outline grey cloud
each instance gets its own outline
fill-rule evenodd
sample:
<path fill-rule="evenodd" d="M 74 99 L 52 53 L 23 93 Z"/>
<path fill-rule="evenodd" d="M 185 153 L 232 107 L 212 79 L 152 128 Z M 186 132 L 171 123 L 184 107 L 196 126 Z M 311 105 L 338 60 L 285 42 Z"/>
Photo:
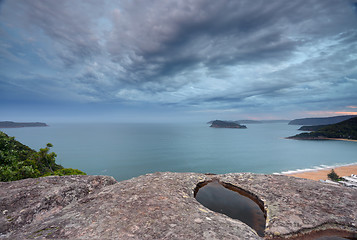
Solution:
<path fill-rule="evenodd" d="M 201 63 L 213 66 L 220 64 L 234 64 L 238 62 L 255 61 L 262 61 L 290 55 L 297 45 L 302 43 L 298 40 L 291 40 L 286 34 L 287 29 L 298 28 L 298 33 L 292 32 L 299 35 L 308 33 L 314 35 L 330 33 L 337 30 L 342 31 L 341 27 L 351 24 L 340 16 L 347 10 L 346 2 L 332 1 L 306 1 L 302 2 L 292 1 L 276 1 L 267 3 L 266 1 L 210 1 L 197 1 L 193 2 L 183 1 L 183 5 L 166 3 L 159 5 L 157 0 L 154 4 L 141 1 L 132 1 L 122 12 L 116 23 L 116 29 L 110 40 L 108 47 L 113 56 L 120 58 L 120 53 L 128 48 L 134 51 L 136 56 L 141 56 L 139 64 L 143 61 L 149 65 L 153 63 L 160 64 L 158 75 L 166 73 L 165 68 L 172 68 L 171 61 L 175 64 L 178 59 L 192 59 L 191 65 Z M 194 49 L 190 48 L 195 41 L 202 37 L 206 37 L 208 43 L 207 51 L 200 54 L 199 45 Z M 332 27 L 323 21 L 331 17 L 339 21 Z M 317 24 L 310 20 L 318 19 Z M 213 60 L 206 56 L 213 55 Z M 338 12 L 334 9 L 343 9 Z M 133 59 L 133 64 L 138 63 Z"/>
<path fill-rule="evenodd" d="M 12 11 L 16 10 L 21 16 L 23 22 L 23 26 L 34 39 L 38 39 L 39 34 L 43 34 L 51 39 L 50 46 L 56 49 L 59 57 L 61 58 L 66 66 L 73 66 L 73 64 L 81 63 L 86 59 L 101 52 L 101 48 L 98 42 L 99 40 L 97 34 L 93 29 L 92 14 L 96 17 L 95 11 L 87 14 L 83 9 L 76 8 L 74 1 L 48 1 L 34 0 L 32 1 L 8 1 L 8 3 L 12 9 L 7 11 Z M 84 4 L 81 8 L 82 8 L 87 4 Z"/>
<path fill-rule="evenodd" d="M 189 74 L 194 69 L 199 69 L 203 67 L 209 71 L 211 76 L 218 75 L 232 75 L 227 73 L 226 66 L 242 65 L 247 67 L 261 63 L 278 64 L 285 61 L 289 62 L 302 47 L 308 44 L 318 44 L 318 40 L 333 36 L 349 29 L 356 21 L 350 21 L 350 16 L 345 17 L 345 13 L 349 7 L 346 2 L 330 1 L 304 1 L 303 3 L 295 1 L 285 2 L 275 1 L 265 13 L 262 6 L 257 5 L 250 9 L 249 2 L 242 13 L 238 13 L 232 5 L 222 10 L 223 2 L 212 4 L 215 11 L 208 12 L 204 17 L 199 18 L 199 11 L 192 15 L 186 14 L 184 18 L 177 19 L 173 18 L 161 19 L 161 14 L 156 14 L 161 29 L 172 29 L 165 34 L 147 34 L 155 25 L 144 25 L 137 33 L 134 25 L 131 29 L 131 37 L 141 38 L 146 40 L 134 45 L 133 51 L 139 62 L 133 59 L 131 72 L 139 72 L 145 78 L 138 78 L 142 81 L 161 81 L 163 85 L 170 86 L 173 82 L 173 76 L 180 74 L 186 75 L 186 80 L 181 79 L 176 83 L 179 92 L 180 84 L 184 86 L 189 82 L 198 81 Z M 303 93 L 297 86 L 304 82 L 315 81 L 321 77 L 321 72 L 331 73 L 325 70 L 333 62 L 329 57 L 323 66 L 312 69 L 322 59 L 316 59 L 310 63 L 306 61 L 298 66 L 286 66 L 291 69 L 285 73 L 281 71 L 263 77 L 264 81 L 271 82 L 275 87 L 259 90 L 259 83 L 254 84 L 257 90 L 241 93 L 247 89 L 240 89 L 240 81 L 244 85 L 248 81 L 241 81 L 239 75 L 235 76 L 237 84 L 231 93 L 224 92 L 208 93 L 201 92 L 196 95 L 187 97 L 184 101 L 180 100 L 179 104 L 200 105 L 213 102 L 221 107 L 244 106 L 254 106 L 269 102 L 273 105 L 278 104 L 287 98 L 291 98 L 291 104 L 306 100 L 305 104 L 316 104 L 318 96 L 312 97 L 317 92 L 309 91 L 310 97 Z M 289 96 L 289 89 L 296 91 L 297 97 Z M 206 11 L 205 6 L 198 6 L 202 13 Z M 254 83 L 256 76 L 252 75 L 249 81 Z M 321 95 L 321 103 L 328 100 Z M 118 56 L 116 51 L 111 51 L 113 56 Z M 148 66 L 152 66 L 154 70 L 148 71 Z M 257 95 L 260 101 L 251 98 Z M 217 82 L 226 80 L 218 77 Z M 203 75 L 199 77 L 203 79 L 208 76 Z M 124 47 L 131 48 L 130 43 Z M 153 89 L 149 89 L 156 92 L 161 90 Z M 155 7 L 154 12 L 160 12 Z M 333 19 L 330 23 L 326 19 Z M 343 70 L 338 67 L 337 72 Z M 279 98 L 275 101 L 271 98 Z M 222 4 L 220 8 L 216 5 Z M 131 23 L 136 21 L 127 21 Z"/>
<path fill-rule="evenodd" d="M 350 84 L 348 89 L 337 81 L 344 76 L 356 73 L 356 56 L 350 53 L 357 50 L 356 11 L 353 7 L 354 1 L 335 0 L 275 1 L 226 0 L 218 1 L 213 0 L 153 1 L 140 0 L 106 1 L 8 1 L 1 6 L 2 11 L 8 3 L 8 9 L 18 9 L 18 15 L 12 19 L 13 23 L 36 32 L 34 38 L 44 38 L 43 46 L 53 49 L 57 58 L 61 59 L 65 67 L 54 67 L 57 72 L 71 70 L 74 75 L 66 74 L 67 82 L 74 92 L 106 101 L 119 100 L 134 100 L 158 102 L 162 104 L 193 105 L 201 103 L 222 105 L 226 107 L 243 105 L 252 106 L 270 101 L 275 104 L 285 98 L 290 98 L 292 102 L 302 102 L 327 101 L 326 94 L 316 86 L 323 83 L 335 85 L 338 91 L 348 91 L 357 90 L 355 85 Z M 316 95 L 300 99 L 307 93 Z"/>

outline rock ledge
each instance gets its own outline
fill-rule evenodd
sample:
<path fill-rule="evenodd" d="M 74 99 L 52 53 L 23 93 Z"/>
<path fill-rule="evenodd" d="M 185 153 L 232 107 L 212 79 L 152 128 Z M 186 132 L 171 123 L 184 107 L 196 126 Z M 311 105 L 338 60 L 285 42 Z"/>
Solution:
<path fill-rule="evenodd" d="M 357 190 L 340 186 L 334 186 L 314 181 L 279 175 L 263 175 L 247 173 L 235 173 L 219 175 L 208 175 L 196 173 L 179 173 L 166 172 L 145 175 L 118 183 L 110 176 L 77 176 L 47 177 L 36 179 L 30 179 L 0 184 L 0 239 L 36 239 L 49 238 L 78 239 L 217 239 L 262 239 L 246 224 L 210 210 L 198 203 L 194 197 L 194 190 L 199 182 L 217 179 L 248 191 L 263 201 L 267 214 L 267 224 L 265 232 L 265 239 L 280 239 L 286 237 L 292 237 L 305 232 L 328 229 L 343 229 L 357 234 Z"/>

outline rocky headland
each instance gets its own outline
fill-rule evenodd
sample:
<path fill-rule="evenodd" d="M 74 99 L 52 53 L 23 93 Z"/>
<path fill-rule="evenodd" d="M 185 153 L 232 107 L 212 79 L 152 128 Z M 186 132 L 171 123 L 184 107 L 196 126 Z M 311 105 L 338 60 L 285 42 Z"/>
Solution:
<path fill-rule="evenodd" d="M 215 179 L 242 189 L 263 203 L 267 215 L 264 239 L 283 239 L 288 238 L 303 239 L 308 235 L 329 231 L 333 234 L 341 232 L 357 238 L 357 190 L 304 179 L 279 175 L 265 175 L 246 173 L 235 173 L 219 175 L 192 173 L 183 173 L 161 172 L 141 176 L 129 180 L 118 182 L 107 176 L 55 176 L 0 183 L 0 239 L 41 239 L 45 238 L 78 239 L 262 239 L 248 225 L 219 213 L 213 212 L 202 205 L 193 197 L 197 184 Z"/>
<path fill-rule="evenodd" d="M 14 128 L 31 127 L 44 127 L 49 126 L 45 123 L 39 122 L 20 122 L 4 121 L 0 121 L 0 128 Z"/>
<path fill-rule="evenodd" d="M 307 140 L 327 140 L 332 139 L 336 140 L 340 139 L 345 140 L 353 140 L 353 141 L 357 140 L 357 117 L 353 117 L 349 119 L 338 123 L 320 127 L 318 126 L 312 126 L 312 128 L 317 127 L 317 130 L 313 130 L 312 132 L 298 134 L 294 136 L 288 137 L 288 139 Z"/>

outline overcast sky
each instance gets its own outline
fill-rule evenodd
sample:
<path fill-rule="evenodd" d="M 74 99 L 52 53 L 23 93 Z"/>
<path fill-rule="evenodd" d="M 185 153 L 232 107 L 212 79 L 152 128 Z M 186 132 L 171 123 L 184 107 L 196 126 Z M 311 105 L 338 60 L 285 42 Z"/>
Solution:
<path fill-rule="evenodd" d="M 0 120 L 33 121 L 138 121 L 175 120 L 179 121 L 223 119 L 291 119 L 301 117 L 326 116 L 357 113 L 357 1 L 347 0 L 219 0 L 182 0 L 178 1 L 156 0 L 119 0 L 107 1 L 87 0 L 83 1 L 7 0 L 0 2 Z"/>

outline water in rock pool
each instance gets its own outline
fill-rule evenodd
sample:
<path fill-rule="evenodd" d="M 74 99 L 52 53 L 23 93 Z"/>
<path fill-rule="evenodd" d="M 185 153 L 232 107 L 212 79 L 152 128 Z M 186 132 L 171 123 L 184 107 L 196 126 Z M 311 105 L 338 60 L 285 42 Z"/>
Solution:
<path fill-rule="evenodd" d="M 265 218 L 264 213 L 256 202 L 247 197 L 242 195 L 236 191 L 231 190 L 225 187 L 217 181 L 213 181 L 208 183 L 202 187 L 198 189 L 195 196 L 198 202 L 199 202 L 206 207 L 216 212 L 222 213 L 232 218 L 237 219 L 245 223 L 252 228 L 257 232 L 259 236 L 264 236 L 265 222 Z"/>

